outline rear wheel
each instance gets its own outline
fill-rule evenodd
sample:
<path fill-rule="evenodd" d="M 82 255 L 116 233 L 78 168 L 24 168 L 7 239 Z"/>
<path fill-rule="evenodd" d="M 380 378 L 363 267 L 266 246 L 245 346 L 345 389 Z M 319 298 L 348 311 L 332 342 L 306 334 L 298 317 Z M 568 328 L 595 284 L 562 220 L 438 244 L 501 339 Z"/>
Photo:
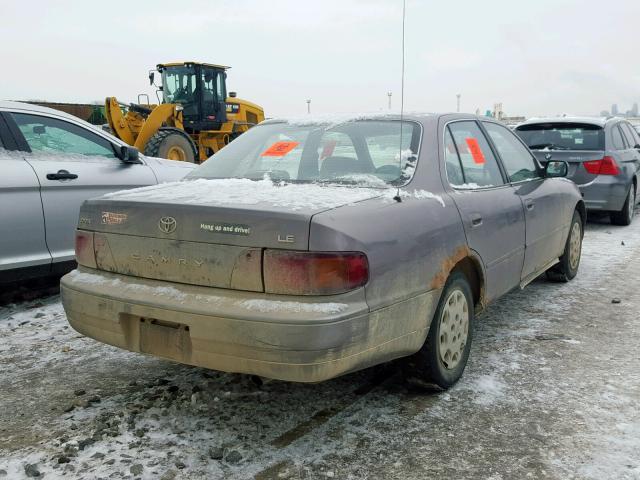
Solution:
<path fill-rule="evenodd" d="M 610 216 L 612 224 L 617 225 L 626 226 L 631 224 L 634 215 L 635 201 L 635 186 L 632 184 L 622 209 L 618 212 L 612 212 Z"/>
<path fill-rule="evenodd" d="M 192 163 L 196 163 L 197 153 L 196 147 L 188 134 L 176 128 L 160 128 L 148 141 L 144 151 L 145 155 Z"/>
<path fill-rule="evenodd" d="M 447 389 L 456 383 L 464 371 L 469 355 L 472 338 L 472 330 L 474 318 L 474 307 L 472 293 L 466 277 L 461 272 L 454 272 L 449 278 L 444 289 L 437 309 L 431 324 L 426 341 L 421 350 L 408 359 L 410 380 L 421 385 L 433 385 L 443 389 Z"/>
<path fill-rule="evenodd" d="M 581 254 L 583 233 L 583 225 L 581 217 L 578 211 L 575 211 L 572 220 L 568 236 L 563 254 L 559 259 L 559 263 L 547 271 L 547 277 L 555 281 L 566 282 L 574 278 L 577 274 L 581 258 Z"/>

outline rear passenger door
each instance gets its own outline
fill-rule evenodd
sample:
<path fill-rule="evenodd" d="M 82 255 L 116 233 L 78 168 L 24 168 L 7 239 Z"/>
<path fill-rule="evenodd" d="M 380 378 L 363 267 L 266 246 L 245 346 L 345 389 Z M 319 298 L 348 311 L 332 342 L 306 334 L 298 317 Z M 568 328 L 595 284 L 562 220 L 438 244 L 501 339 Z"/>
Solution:
<path fill-rule="evenodd" d="M 554 183 L 567 180 L 561 179 L 546 179 L 533 155 L 517 136 L 507 128 L 500 124 L 484 121 L 483 125 L 498 153 L 507 175 L 509 183 L 512 185 L 524 208 L 526 224 L 525 258 L 521 278 L 524 282 L 532 280 L 532 276 L 559 257 L 562 253 L 572 215 L 568 210 L 568 203 L 561 189 L 555 188 Z"/>
<path fill-rule="evenodd" d="M 623 157 L 623 161 L 627 164 L 628 167 L 632 169 L 633 174 L 637 174 L 640 167 L 640 151 L 635 147 L 640 146 L 640 139 L 638 139 L 638 135 L 631 126 L 631 125 L 626 122 L 621 122 L 618 124 L 626 143 Z"/>
<path fill-rule="evenodd" d="M 74 260 L 74 235 L 78 220 L 79 208 L 84 200 L 117 190 L 152 184 L 156 183 L 155 175 L 146 164 L 126 164 L 116 157 L 113 145 L 104 137 L 68 120 L 42 114 L 20 113 L 14 112 L 10 115 L 31 152 L 25 153 L 24 157 L 37 176 L 41 187 L 41 196 L 45 219 L 46 243 L 54 262 L 69 261 Z"/>
<path fill-rule="evenodd" d="M 40 188 L 36 174 L 29 164 L 25 161 L 12 134 L 5 119 L 4 113 L 0 112 L 0 192 L 0 280 L 6 281 L 17 279 L 16 273 L 8 270 L 28 268 L 49 271 L 51 258 L 45 242 L 45 232 L 43 211 L 40 196 Z"/>
<path fill-rule="evenodd" d="M 524 258 L 525 230 L 525 222 L 522 204 L 513 187 L 506 183 L 496 158 L 477 122 L 472 120 L 452 121 L 446 125 L 444 133 L 444 155 L 447 179 L 453 191 L 451 195 L 460 213 L 469 247 L 480 256 L 484 264 L 486 273 L 487 299 L 491 300 L 519 285 Z"/>

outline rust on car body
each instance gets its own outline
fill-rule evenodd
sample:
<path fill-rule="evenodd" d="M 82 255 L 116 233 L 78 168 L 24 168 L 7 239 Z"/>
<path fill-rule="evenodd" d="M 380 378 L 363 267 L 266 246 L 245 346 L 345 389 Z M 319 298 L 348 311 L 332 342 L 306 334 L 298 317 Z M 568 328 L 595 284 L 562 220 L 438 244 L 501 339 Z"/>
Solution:
<path fill-rule="evenodd" d="M 456 247 L 451 254 L 441 262 L 440 268 L 433 277 L 429 287 L 432 289 L 443 289 L 452 272 L 457 269 L 461 270 L 469 280 L 471 285 L 477 312 L 485 309 L 487 302 L 485 292 L 485 281 L 482 266 L 480 262 L 473 253 L 467 244 Z"/>

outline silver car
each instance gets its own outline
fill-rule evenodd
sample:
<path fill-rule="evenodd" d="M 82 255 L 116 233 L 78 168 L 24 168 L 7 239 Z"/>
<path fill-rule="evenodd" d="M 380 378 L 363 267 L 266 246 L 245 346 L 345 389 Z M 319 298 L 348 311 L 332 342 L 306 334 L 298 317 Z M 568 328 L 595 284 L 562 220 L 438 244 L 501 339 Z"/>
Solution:
<path fill-rule="evenodd" d="M 637 199 L 638 174 L 640 167 L 640 137 L 629 122 L 620 118 L 590 118 L 565 117 L 555 118 L 532 119 L 518 126 L 515 131 L 526 143 L 543 165 L 550 159 L 567 161 L 569 165 L 568 177 L 577 183 L 582 193 L 588 210 L 608 212 L 612 222 L 617 225 L 629 225 L 632 220 Z"/>
<path fill-rule="evenodd" d="M 177 180 L 183 177 L 194 167 L 189 164 L 145 157 L 107 133 L 75 117 L 56 110 L 17 102 L 0 102 L 0 164 L 2 171 L 0 178 L 0 223 L 2 230 L 0 237 L 0 283 L 12 282 L 20 279 L 58 274 L 75 268 L 74 253 L 74 239 L 80 205 L 88 198 L 113 191 Z"/>
<path fill-rule="evenodd" d="M 189 174 L 185 181 L 116 193 L 84 202 L 75 244 L 79 268 L 62 278 L 62 299 L 70 324 L 79 332 L 109 344 L 186 363 L 231 372 L 242 372 L 291 381 L 315 382 L 400 357 L 410 356 L 413 375 L 446 389 L 458 380 L 466 366 L 476 313 L 509 290 L 522 288 L 545 271 L 566 282 L 578 273 L 586 208 L 576 185 L 565 178 L 566 162 L 548 162 L 545 170 L 517 136 L 498 122 L 473 116 L 449 114 L 404 117 L 380 116 L 358 118 L 290 121 L 270 120 L 252 129 Z"/>

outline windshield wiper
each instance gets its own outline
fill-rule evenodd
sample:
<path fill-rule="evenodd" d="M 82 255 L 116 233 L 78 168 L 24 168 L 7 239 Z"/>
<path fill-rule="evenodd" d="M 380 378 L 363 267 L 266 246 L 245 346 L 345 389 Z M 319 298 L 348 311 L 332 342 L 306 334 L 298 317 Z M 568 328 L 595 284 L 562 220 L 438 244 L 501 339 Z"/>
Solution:
<path fill-rule="evenodd" d="M 563 150 L 567 150 L 570 148 L 552 143 L 541 143 L 543 144 L 538 144 L 530 145 L 529 148 L 532 149 L 543 149 L 545 148 Z"/>

